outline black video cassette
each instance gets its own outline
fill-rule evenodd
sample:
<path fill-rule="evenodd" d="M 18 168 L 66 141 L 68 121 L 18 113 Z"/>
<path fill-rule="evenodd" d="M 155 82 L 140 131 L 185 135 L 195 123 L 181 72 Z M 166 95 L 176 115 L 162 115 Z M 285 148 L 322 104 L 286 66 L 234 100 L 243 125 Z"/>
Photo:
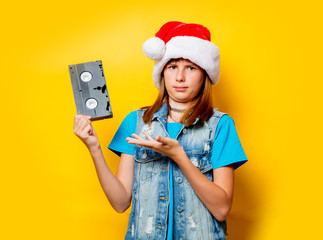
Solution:
<path fill-rule="evenodd" d="M 113 116 L 108 92 L 101 59 L 100 61 L 87 62 L 73 65 L 69 65 L 69 71 L 73 90 L 75 103 L 77 111 L 77 114 L 88 115 L 92 117 L 92 120 L 97 120 L 107 118 L 112 118 Z"/>

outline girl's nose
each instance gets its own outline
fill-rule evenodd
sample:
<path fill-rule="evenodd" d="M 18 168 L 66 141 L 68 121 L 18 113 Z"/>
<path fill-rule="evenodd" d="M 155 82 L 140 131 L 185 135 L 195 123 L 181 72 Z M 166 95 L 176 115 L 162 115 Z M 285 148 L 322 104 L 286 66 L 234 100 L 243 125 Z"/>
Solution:
<path fill-rule="evenodd" d="M 185 74 L 184 69 L 179 68 L 176 75 L 176 80 L 179 81 L 185 81 Z"/>

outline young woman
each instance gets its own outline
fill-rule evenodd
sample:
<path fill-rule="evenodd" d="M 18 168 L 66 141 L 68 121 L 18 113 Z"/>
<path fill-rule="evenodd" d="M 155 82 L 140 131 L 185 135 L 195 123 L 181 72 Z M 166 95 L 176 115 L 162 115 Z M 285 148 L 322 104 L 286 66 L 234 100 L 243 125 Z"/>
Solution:
<path fill-rule="evenodd" d="M 154 104 L 130 113 L 123 121 L 108 148 L 121 157 L 116 176 L 111 172 L 104 159 L 97 136 L 92 126 L 90 116 L 75 115 L 74 132 L 85 144 L 91 153 L 102 188 L 114 209 L 119 212 L 124 212 L 133 202 L 125 239 L 226 239 L 226 217 L 231 209 L 234 183 L 234 170 L 248 160 L 241 146 L 232 118 L 226 114 L 213 109 L 212 104 L 211 85 L 217 83 L 219 76 L 219 54 L 217 46 L 210 41 L 210 32 L 203 26 L 196 24 L 187 24 L 180 22 L 168 22 L 162 26 L 155 36 L 144 43 L 143 50 L 146 55 L 155 61 L 153 76 L 154 83 L 159 90 L 159 95 Z"/>

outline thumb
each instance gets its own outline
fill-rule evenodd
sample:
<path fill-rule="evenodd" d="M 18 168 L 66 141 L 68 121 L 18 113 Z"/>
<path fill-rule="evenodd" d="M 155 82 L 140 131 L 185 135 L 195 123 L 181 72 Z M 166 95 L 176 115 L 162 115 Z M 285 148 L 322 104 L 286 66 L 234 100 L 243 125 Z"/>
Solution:
<path fill-rule="evenodd" d="M 170 144 L 171 144 L 172 139 L 171 139 L 167 137 L 157 136 L 155 140 L 159 142 L 160 143 L 169 145 Z"/>
<path fill-rule="evenodd" d="M 163 144 L 167 143 L 166 142 L 166 139 L 160 136 L 157 136 L 155 140 Z"/>

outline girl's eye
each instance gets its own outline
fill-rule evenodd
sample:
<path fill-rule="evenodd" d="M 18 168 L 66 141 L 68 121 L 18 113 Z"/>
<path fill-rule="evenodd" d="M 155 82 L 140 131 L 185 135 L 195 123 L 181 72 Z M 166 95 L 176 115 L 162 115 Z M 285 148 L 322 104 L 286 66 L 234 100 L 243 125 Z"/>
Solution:
<path fill-rule="evenodd" d="M 191 66 L 189 66 L 188 69 L 192 71 L 193 70 L 195 70 L 195 67 Z"/>
<path fill-rule="evenodd" d="M 177 67 L 173 65 L 172 65 L 168 67 L 171 69 L 175 69 Z"/>

